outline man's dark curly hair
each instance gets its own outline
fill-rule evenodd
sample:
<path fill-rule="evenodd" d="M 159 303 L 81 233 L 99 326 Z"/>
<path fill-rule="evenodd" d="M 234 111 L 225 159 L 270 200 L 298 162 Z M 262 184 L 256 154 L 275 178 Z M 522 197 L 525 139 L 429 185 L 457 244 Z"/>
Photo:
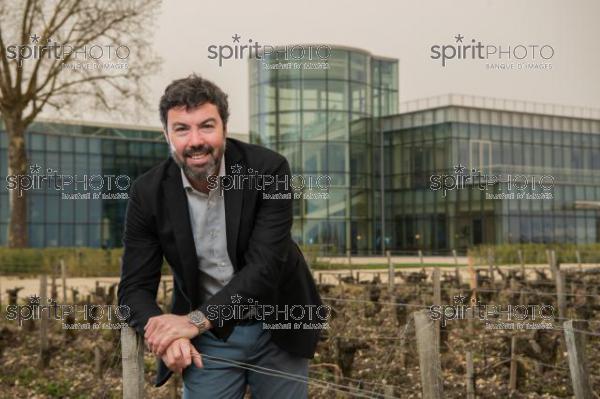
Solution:
<path fill-rule="evenodd" d="M 160 100 L 159 109 L 161 122 L 167 131 L 167 114 L 170 109 L 183 106 L 188 111 L 206 103 L 210 103 L 216 106 L 223 123 L 224 128 L 226 127 L 229 115 L 227 95 L 214 83 L 195 74 L 193 74 L 185 78 L 175 80 L 169 84 Z"/>

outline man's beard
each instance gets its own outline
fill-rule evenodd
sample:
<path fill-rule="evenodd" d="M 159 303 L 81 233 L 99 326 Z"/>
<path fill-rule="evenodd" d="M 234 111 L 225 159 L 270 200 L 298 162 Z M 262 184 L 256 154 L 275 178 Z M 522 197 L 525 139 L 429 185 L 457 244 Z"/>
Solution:
<path fill-rule="evenodd" d="M 173 147 L 169 144 L 169 148 L 171 156 L 175 162 L 184 172 L 188 176 L 198 179 L 206 179 L 211 175 L 216 174 L 219 160 L 219 155 L 217 149 L 209 145 L 195 146 L 185 150 L 182 158 L 176 153 Z M 186 159 L 196 152 L 209 155 L 209 159 L 205 165 L 201 166 L 191 166 L 187 164 Z M 220 155 L 224 154 L 225 150 L 225 142 L 223 142 Z"/>

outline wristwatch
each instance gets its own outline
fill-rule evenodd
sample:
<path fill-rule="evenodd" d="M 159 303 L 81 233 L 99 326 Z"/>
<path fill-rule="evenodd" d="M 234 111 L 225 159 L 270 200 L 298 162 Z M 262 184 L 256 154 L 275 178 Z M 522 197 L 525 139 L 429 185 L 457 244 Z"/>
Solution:
<path fill-rule="evenodd" d="M 209 322 L 205 315 L 200 311 L 199 310 L 195 310 L 187 314 L 189 322 L 194 325 L 199 329 L 199 334 L 201 334 L 209 329 L 208 326 Z"/>

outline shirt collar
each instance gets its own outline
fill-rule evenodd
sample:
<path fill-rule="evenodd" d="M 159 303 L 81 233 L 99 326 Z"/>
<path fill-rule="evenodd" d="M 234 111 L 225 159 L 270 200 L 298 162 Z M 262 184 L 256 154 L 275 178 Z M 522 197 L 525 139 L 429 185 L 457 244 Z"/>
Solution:
<path fill-rule="evenodd" d="M 182 168 L 180 168 L 182 179 L 184 189 L 187 191 L 193 190 L 193 191 L 206 195 L 206 194 L 199 191 L 194 188 L 189 181 Z M 220 163 L 218 176 L 220 177 L 225 175 L 225 154 L 223 154 Z M 214 191 L 215 190 L 211 190 L 210 192 Z"/>

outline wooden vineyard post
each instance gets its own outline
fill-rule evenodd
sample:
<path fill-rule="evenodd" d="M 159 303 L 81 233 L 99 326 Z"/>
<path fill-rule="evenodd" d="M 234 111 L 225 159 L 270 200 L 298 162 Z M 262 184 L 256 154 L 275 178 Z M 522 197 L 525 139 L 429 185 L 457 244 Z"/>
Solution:
<path fill-rule="evenodd" d="M 517 339 L 516 335 L 511 336 L 511 346 L 510 363 L 509 386 L 509 390 L 512 395 L 517 389 L 517 377 L 518 365 L 516 357 L 516 353 Z"/>
<path fill-rule="evenodd" d="M 476 299 L 477 281 L 477 274 L 474 267 L 473 263 L 473 259 L 470 255 L 468 258 L 468 269 L 470 277 L 470 287 L 473 292 L 472 298 Z"/>
<path fill-rule="evenodd" d="M 162 291 L 164 311 L 167 312 L 168 312 L 167 290 L 167 282 L 164 278 L 162 281 Z"/>
<path fill-rule="evenodd" d="M 557 269 L 555 273 L 556 279 L 556 290 L 558 307 L 559 313 L 559 318 L 564 321 L 567 315 L 566 304 L 566 290 L 565 283 L 564 274 L 561 270 Z"/>
<path fill-rule="evenodd" d="M 455 249 L 453 249 L 452 252 L 454 260 L 455 267 L 458 267 L 458 264 L 457 253 Z"/>
<path fill-rule="evenodd" d="M 63 259 L 60 259 L 61 279 L 62 283 L 63 299 L 64 304 L 68 303 L 67 302 L 67 292 L 66 273 L 67 275 L 66 267 L 65 263 Z"/>
<path fill-rule="evenodd" d="M 459 268 L 457 267 L 455 267 L 455 277 L 457 288 L 461 288 L 462 284 L 462 280 Z"/>
<path fill-rule="evenodd" d="M 556 267 L 556 262 L 555 251 L 553 250 L 549 250 L 549 248 L 546 252 L 548 263 L 551 273 L 552 279 L 556 279 L 555 271 Z"/>
<path fill-rule="evenodd" d="M 518 251 L 518 256 L 520 265 L 521 273 L 524 282 L 525 281 L 527 280 L 526 275 L 525 268 L 525 264 L 524 259 L 523 252 L 520 248 Z"/>
<path fill-rule="evenodd" d="M 350 275 L 353 279 L 353 270 L 352 263 L 351 250 L 347 250 L 347 261 L 348 267 L 350 274 Z"/>
<path fill-rule="evenodd" d="M 467 259 L 469 275 L 470 275 L 470 281 L 469 281 L 472 294 L 470 299 L 472 304 L 477 302 L 477 274 L 474 268 L 473 262 L 473 258 L 470 256 L 468 256 Z M 472 336 L 474 333 L 474 321 L 473 319 L 475 314 L 471 306 L 467 311 L 467 317 L 469 321 L 469 330 Z"/>
<path fill-rule="evenodd" d="M 402 334 L 399 345 L 399 364 L 402 369 L 406 368 L 406 333 L 407 327 L 405 324 L 405 327 L 404 334 Z M 408 324 L 409 323 L 409 319 L 408 318 L 407 323 Z"/>
<path fill-rule="evenodd" d="M 490 282 L 493 286 L 495 281 L 494 274 L 494 257 L 492 249 L 490 249 L 492 248 L 488 249 L 488 271 Z"/>
<path fill-rule="evenodd" d="M 579 272 L 582 272 L 582 264 L 580 252 L 581 251 L 577 250 L 575 251 L 578 267 Z"/>
<path fill-rule="evenodd" d="M 468 351 L 466 354 L 466 387 L 467 399 L 475 399 L 475 384 L 474 369 L 472 352 Z"/>
<path fill-rule="evenodd" d="M 584 326 L 583 322 L 579 322 L 568 320 L 563 323 L 564 332 L 568 355 L 569 366 L 575 399 L 593 399 L 592 389 L 589 377 L 589 373 L 585 351 L 585 337 L 583 333 L 579 332 Z"/>
<path fill-rule="evenodd" d="M 143 338 L 137 334 L 135 330 L 129 326 L 125 326 L 121 330 L 122 361 L 123 383 L 123 399 L 141 399 L 144 395 L 144 347 Z"/>
<path fill-rule="evenodd" d="M 386 252 L 388 269 L 388 291 L 390 295 L 394 292 L 395 286 L 394 287 L 395 279 L 395 272 L 391 257 L 391 251 L 387 250 Z"/>
<path fill-rule="evenodd" d="M 515 295 L 518 290 L 518 285 L 517 280 L 512 276 L 510 277 L 510 283 L 509 281 L 510 287 L 511 295 Z"/>
<path fill-rule="evenodd" d="M 180 396 L 178 390 L 180 383 L 180 375 L 175 373 L 174 373 L 171 379 L 170 384 L 170 396 L 172 399 L 176 399 L 180 398 Z"/>
<path fill-rule="evenodd" d="M 95 372 L 98 377 L 102 377 L 102 352 L 99 346 L 96 345 L 94 348 L 94 366 Z"/>
<path fill-rule="evenodd" d="M 434 267 L 432 272 L 433 292 L 433 299 L 434 305 L 441 305 L 441 284 L 440 271 L 439 267 Z"/>
<path fill-rule="evenodd" d="M 457 288 L 460 288 L 462 284 L 461 276 L 460 273 L 458 265 L 457 252 L 455 249 L 452 249 L 453 259 L 454 257 L 455 273 L 455 279 L 457 284 Z"/>
<path fill-rule="evenodd" d="M 44 312 L 45 307 L 49 311 L 48 307 L 47 292 L 47 277 L 44 273 L 40 277 L 40 296 L 39 294 L 40 305 L 40 367 L 45 368 L 49 365 L 48 340 L 48 333 L 49 313 Z"/>
<path fill-rule="evenodd" d="M 441 290 L 440 271 L 439 267 L 434 267 L 432 272 L 433 292 L 433 305 L 441 306 Z M 434 322 L 435 326 L 436 338 L 436 342 L 440 343 L 441 341 L 440 321 L 438 320 Z"/>
<path fill-rule="evenodd" d="M 439 343 L 436 339 L 436 334 L 433 321 L 429 316 L 428 311 L 424 310 L 414 313 L 416 340 L 417 338 L 417 348 L 419 355 L 419 366 L 420 370 L 423 399 L 441 399 L 443 396 L 443 384 L 439 351 Z"/>
<path fill-rule="evenodd" d="M 559 314 L 559 318 L 564 321 L 566 317 L 566 290 L 564 276 L 560 269 L 559 265 L 556 258 L 556 252 L 553 250 L 549 250 L 548 253 L 549 264 L 551 271 L 552 276 L 555 280 L 557 300 Z"/>
<path fill-rule="evenodd" d="M 56 280 L 57 269 L 56 265 L 52 265 L 51 283 L 50 298 L 53 300 L 58 300 L 58 296 Z"/>

